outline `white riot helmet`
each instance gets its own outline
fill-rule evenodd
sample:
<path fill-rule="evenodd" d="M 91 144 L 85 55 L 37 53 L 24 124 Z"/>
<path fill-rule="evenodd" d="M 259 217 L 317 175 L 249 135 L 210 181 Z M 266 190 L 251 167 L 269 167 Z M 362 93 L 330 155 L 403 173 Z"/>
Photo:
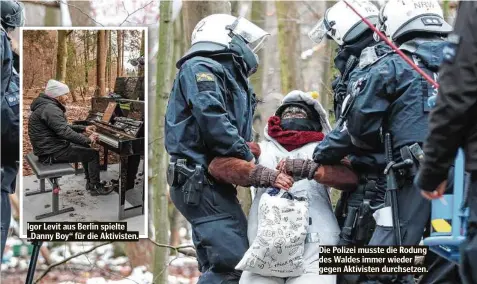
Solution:
<path fill-rule="evenodd" d="M 437 0 L 389 0 L 382 8 L 379 15 L 379 29 L 384 32 L 386 36 L 390 38 L 394 41 L 399 38 L 411 32 L 422 32 L 446 35 L 452 31 L 452 27 L 444 19 L 443 12 Z"/>
<path fill-rule="evenodd" d="M 12 30 L 16 28 L 24 26 L 25 18 L 25 10 L 23 4 L 15 0 L 0 0 L 1 20 L 1 25 L 6 31 L 7 29 Z"/>
<path fill-rule="evenodd" d="M 322 18 L 308 34 L 311 40 L 319 44 L 326 35 L 336 41 L 338 45 L 343 45 L 352 42 L 357 39 L 369 28 L 355 12 L 342 0 L 326 10 L 324 18 Z M 376 25 L 378 22 L 379 9 L 373 4 L 366 0 L 348 0 L 347 2 L 365 18 Z"/>
<path fill-rule="evenodd" d="M 233 50 L 239 53 L 244 59 L 247 65 L 251 68 L 247 71 L 250 75 L 254 73 L 258 64 L 258 58 L 256 54 L 263 46 L 264 42 L 270 34 L 246 19 L 241 17 L 236 17 L 225 14 L 214 14 L 204 18 L 197 24 L 192 33 L 191 42 L 192 46 L 187 54 L 202 52 L 212 52 L 227 49 Z"/>

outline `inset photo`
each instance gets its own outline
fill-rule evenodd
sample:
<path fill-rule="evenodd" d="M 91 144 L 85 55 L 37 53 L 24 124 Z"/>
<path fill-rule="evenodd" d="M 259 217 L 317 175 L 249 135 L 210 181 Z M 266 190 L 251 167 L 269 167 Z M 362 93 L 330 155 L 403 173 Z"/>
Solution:
<path fill-rule="evenodd" d="M 116 28 L 112 29 L 78 28 L 73 29 L 53 28 L 26 28 L 21 30 L 21 90 L 22 120 L 22 154 L 20 166 L 20 224 L 22 238 L 27 236 L 27 222 L 127 222 L 127 231 L 139 231 L 140 237 L 147 237 L 147 124 L 147 83 L 144 79 L 147 75 L 147 28 Z"/>

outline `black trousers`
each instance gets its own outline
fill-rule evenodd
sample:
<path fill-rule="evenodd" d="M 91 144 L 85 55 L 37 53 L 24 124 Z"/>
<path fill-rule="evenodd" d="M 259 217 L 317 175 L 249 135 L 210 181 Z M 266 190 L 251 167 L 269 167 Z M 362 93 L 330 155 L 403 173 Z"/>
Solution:
<path fill-rule="evenodd" d="M 53 155 L 53 163 L 62 163 L 66 162 L 70 163 L 77 162 L 81 162 L 83 166 L 85 174 L 86 179 L 92 184 L 96 184 L 100 182 L 100 172 L 99 155 L 99 151 L 89 147 L 86 147 L 75 144 L 71 144 L 68 148 L 60 152 Z"/>
<path fill-rule="evenodd" d="M 199 205 L 195 206 L 189 205 L 184 202 L 184 193 L 181 186 L 170 188 L 170 198 L 180 213 L 191 223 L 193 242 L 197 252 L 197 258 L 199 265 L 199 269 L 202 273 L 197 284 L 219 284 L 223 283 L 234 284 L 238 284 L 242 272 L 234 269 L 244 255 L 249 246 L 247 236 L 247 220 L 245 215 L 242 210 L 236 195 L 236 191 L 232 185 L 220 184 L 222 185 L 204 185 L 204 187 Z"/>
<path fill-rule="evenodd" d="M 471 171 L 471 183 L 468 189 L 468 194 L 467 199 L 469 210 L 469 220 L 467 236 L 466 240 L 463 243 L 460 250 L 461 254 L 461 259 L 460 272 L 462 280 L 462 283 L 468 284 L 472 284 L 477 283 L 477 171 Z"/>

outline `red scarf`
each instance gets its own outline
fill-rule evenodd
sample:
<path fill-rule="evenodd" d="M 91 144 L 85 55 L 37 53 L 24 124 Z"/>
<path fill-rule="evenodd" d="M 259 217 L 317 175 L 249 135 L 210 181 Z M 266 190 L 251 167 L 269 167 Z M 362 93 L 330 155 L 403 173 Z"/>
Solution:
<path fill-rule="evenodd" d="M 306 144 L 313 142 L 318 142 L 323 140 L 324 136 L 323 132 L 311 131 L 303 131 L 287 130 L 283 130 L 280 124 L 280 117 L 276 116 L 270 116 L 268 123 L 268 132 L 269 136 L 273 138 L 285 148 L 286 150 L 291 151 L 301 147 Z"/>

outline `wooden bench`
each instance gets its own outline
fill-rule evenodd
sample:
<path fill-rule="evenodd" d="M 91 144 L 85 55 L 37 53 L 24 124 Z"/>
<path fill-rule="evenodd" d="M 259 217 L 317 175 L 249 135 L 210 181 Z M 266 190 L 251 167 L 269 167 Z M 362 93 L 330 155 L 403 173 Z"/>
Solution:
<path fill-rule="evenodd" d="M 52 192 L 52 211 L 47 213 L 36 216 L 36 220 L 38 220 L 58 215 L 64 213 L 74 211 L 74 207 L 70 207 L 59 209 L 59 199 L 60 187 L 57 181 L 63 176 L 68 175 L 75 174 L 75 169 L 68 163 L 63 163 L 45 164 L 39 161 L 37 156 L 32 153 L 26 154 L 26 159 L 36 176 L 39 180 L 40 184 L 40 189 L 37 191 L 25 193 L 25 196 L 28 196 L 45 193 Z M 45 180 L 49 181 L 53 189 L 45 189 Z"/>

